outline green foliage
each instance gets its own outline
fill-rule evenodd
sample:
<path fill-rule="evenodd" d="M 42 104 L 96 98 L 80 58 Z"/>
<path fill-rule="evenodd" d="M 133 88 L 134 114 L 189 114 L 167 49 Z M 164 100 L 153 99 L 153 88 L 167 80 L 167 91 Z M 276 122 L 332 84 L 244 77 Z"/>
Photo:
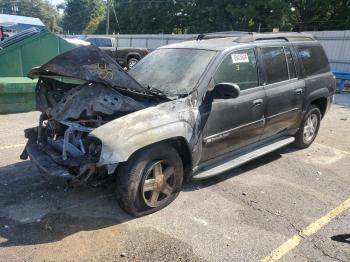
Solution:
<path fill-rule="evenodd" d="M 23 0 L 19 1 L 7 0 L 0 0 L 0 12 L 8 14 L 13 14 L 13 10 L 10 8 L 14 5 L 18 7 L 17 15 L 27 16 L 40 18 L 49 30 L 56 32 L 59 32 L 63 29 L 59 25 L 61 17 L 55 6 L 51 5 L 48 1 L 44 0 Z"/>
<path fill-rule="evenodd" d="M 292 23 L 295 24 L 297 29 L 304 30 L 342 30 L 349 29 L 350 25 L 350 18 L 349 14 L 350 10 L 350 0 L 291 0 L 290 2 L 292 7 L 296 9 L 291 18 Z"/>
<path fill-rule="evenodd" d="M 98 28 L 99 24 L 105 19 L 105 5 L 102 0 L 66 0 L 66 2 L 62 24 L 64 31 L 67 32 L 77 34 L 83 33 L 88 34 L 95 33 Z"/>
<path fill-rule="evenodd" d="M 275 28 L 286 31 L 311 30 L 342 30 L 350 28 L 350 0 L 213 0 L 110 0 L 110 33 L 194 33 L 225 31 L 271 31 Z M 106 0 L 67 0 L 56 8 L 64 11 L 63 19 L 54 7 L 46 0 L 16 0 L 20 8 L 18 14 L 39 17 L 53 31 L 60 31 L 59 23 L 66 33 L 77 34 L 105 33 L 106 27 Z M 6 14 L 11 12 L 11 3 L 15 0 L 0 0 L 0 13 L 2 7 Z M 118 26 L 116 17 L 119 22 Z"/>
<path fill-rule="evenodd" d="M 318 30 L 339 29 L 337 30 L 349 29 L 350 25 L 350 0 L 233 0 L 161 0 L 157 1 L 149 0 L 114 0 L 114 4 L 118 17 L 122 33 L 196 33 L 224 31 L 259 31 L 272 31 L 274 27 L 285 31 L 298 30 Z M 114 16 L 110 17 L 112 31 L 119 32 Z"/>

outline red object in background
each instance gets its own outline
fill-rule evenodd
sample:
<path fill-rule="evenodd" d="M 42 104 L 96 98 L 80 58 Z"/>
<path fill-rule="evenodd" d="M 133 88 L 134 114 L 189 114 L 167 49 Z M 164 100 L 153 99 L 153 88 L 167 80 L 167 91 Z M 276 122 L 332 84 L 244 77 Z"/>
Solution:
<path fill-rule="evenodd" d="M 4 30 L 2 26 L 0 26 L 0 41 L 3 41 L 4 39 Z"/>

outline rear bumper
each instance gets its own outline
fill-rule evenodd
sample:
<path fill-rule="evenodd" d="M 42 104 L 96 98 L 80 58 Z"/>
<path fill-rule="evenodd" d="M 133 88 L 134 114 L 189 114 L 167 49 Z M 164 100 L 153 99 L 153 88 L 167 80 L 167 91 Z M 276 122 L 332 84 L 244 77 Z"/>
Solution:
<path fill-rule="evenodd" d="M 324 113 L 328 113 L 328 112 L 334 103 L 335 97 L 335 95 L 332 95 L 328 98 L 326 112 Z"/>
<path fill-rule="evenodd" d="M 41 172 L 50 182 L 57 184 L 67 184 L 76 177 L 70 173 L 68 169 L 63 166 L 58 164 L 37 144 L 31 141 L 28 141 L 25 150 L 31 161 Z"/>

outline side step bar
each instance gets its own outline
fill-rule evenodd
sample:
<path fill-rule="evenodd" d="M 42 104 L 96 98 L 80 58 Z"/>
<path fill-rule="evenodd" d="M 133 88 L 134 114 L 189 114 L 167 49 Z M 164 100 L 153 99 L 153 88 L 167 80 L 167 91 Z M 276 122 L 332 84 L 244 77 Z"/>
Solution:
<path fill-rule="evenodd" d="M 229 157 L 226 158 L 218 162 L 208 166 L 198 169 L 194 174 L 192 178 L 194 180 L 200 180 L 209 178 L 223 173 L 229 170 L 237 167 L 245 163 L 276 150 L 294 142 L 296 138 L 292 137 L 282 137 L 270 143 L 261 145 L 261 146 L 256 148 L 251 151 Z"/>

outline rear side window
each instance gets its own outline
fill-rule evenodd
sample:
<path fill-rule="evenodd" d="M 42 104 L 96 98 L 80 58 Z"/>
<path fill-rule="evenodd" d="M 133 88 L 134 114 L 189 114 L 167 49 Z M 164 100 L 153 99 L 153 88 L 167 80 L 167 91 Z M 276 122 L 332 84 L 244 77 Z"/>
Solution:
<path fill-rule="evenodd" d="M 301 59 L 307 76 L 310 76 L 323 73 L 330 71 L 328 60 L 321 46 L 298 46 L 297 48 L 299 55 Z"/>
<path fill-rule="evenodd" d="M 284 81 L 289 79 L 288 69 L 287 65 L 286 56 L 283 47 L 269 47 L 265 48 L 262 48 L 261 51 L 262 59 L 264 63 L 265 67 L 266 79 L 266 84 L 272 84 L 278 82 Z"/>
<path fill-rule="evenodd" d="M 228 82 L 233 83 L 239 85 L 240 89 L 243 90 L 259 86 L 258 77 L 258 72 L 257 63 L 255 55 L 254 49 L 246 49 L 242 50 L 236 51 L 227 56 L 219 67 L 214 77 L 214 80 L 216 84 L 224 82 Z"/>

